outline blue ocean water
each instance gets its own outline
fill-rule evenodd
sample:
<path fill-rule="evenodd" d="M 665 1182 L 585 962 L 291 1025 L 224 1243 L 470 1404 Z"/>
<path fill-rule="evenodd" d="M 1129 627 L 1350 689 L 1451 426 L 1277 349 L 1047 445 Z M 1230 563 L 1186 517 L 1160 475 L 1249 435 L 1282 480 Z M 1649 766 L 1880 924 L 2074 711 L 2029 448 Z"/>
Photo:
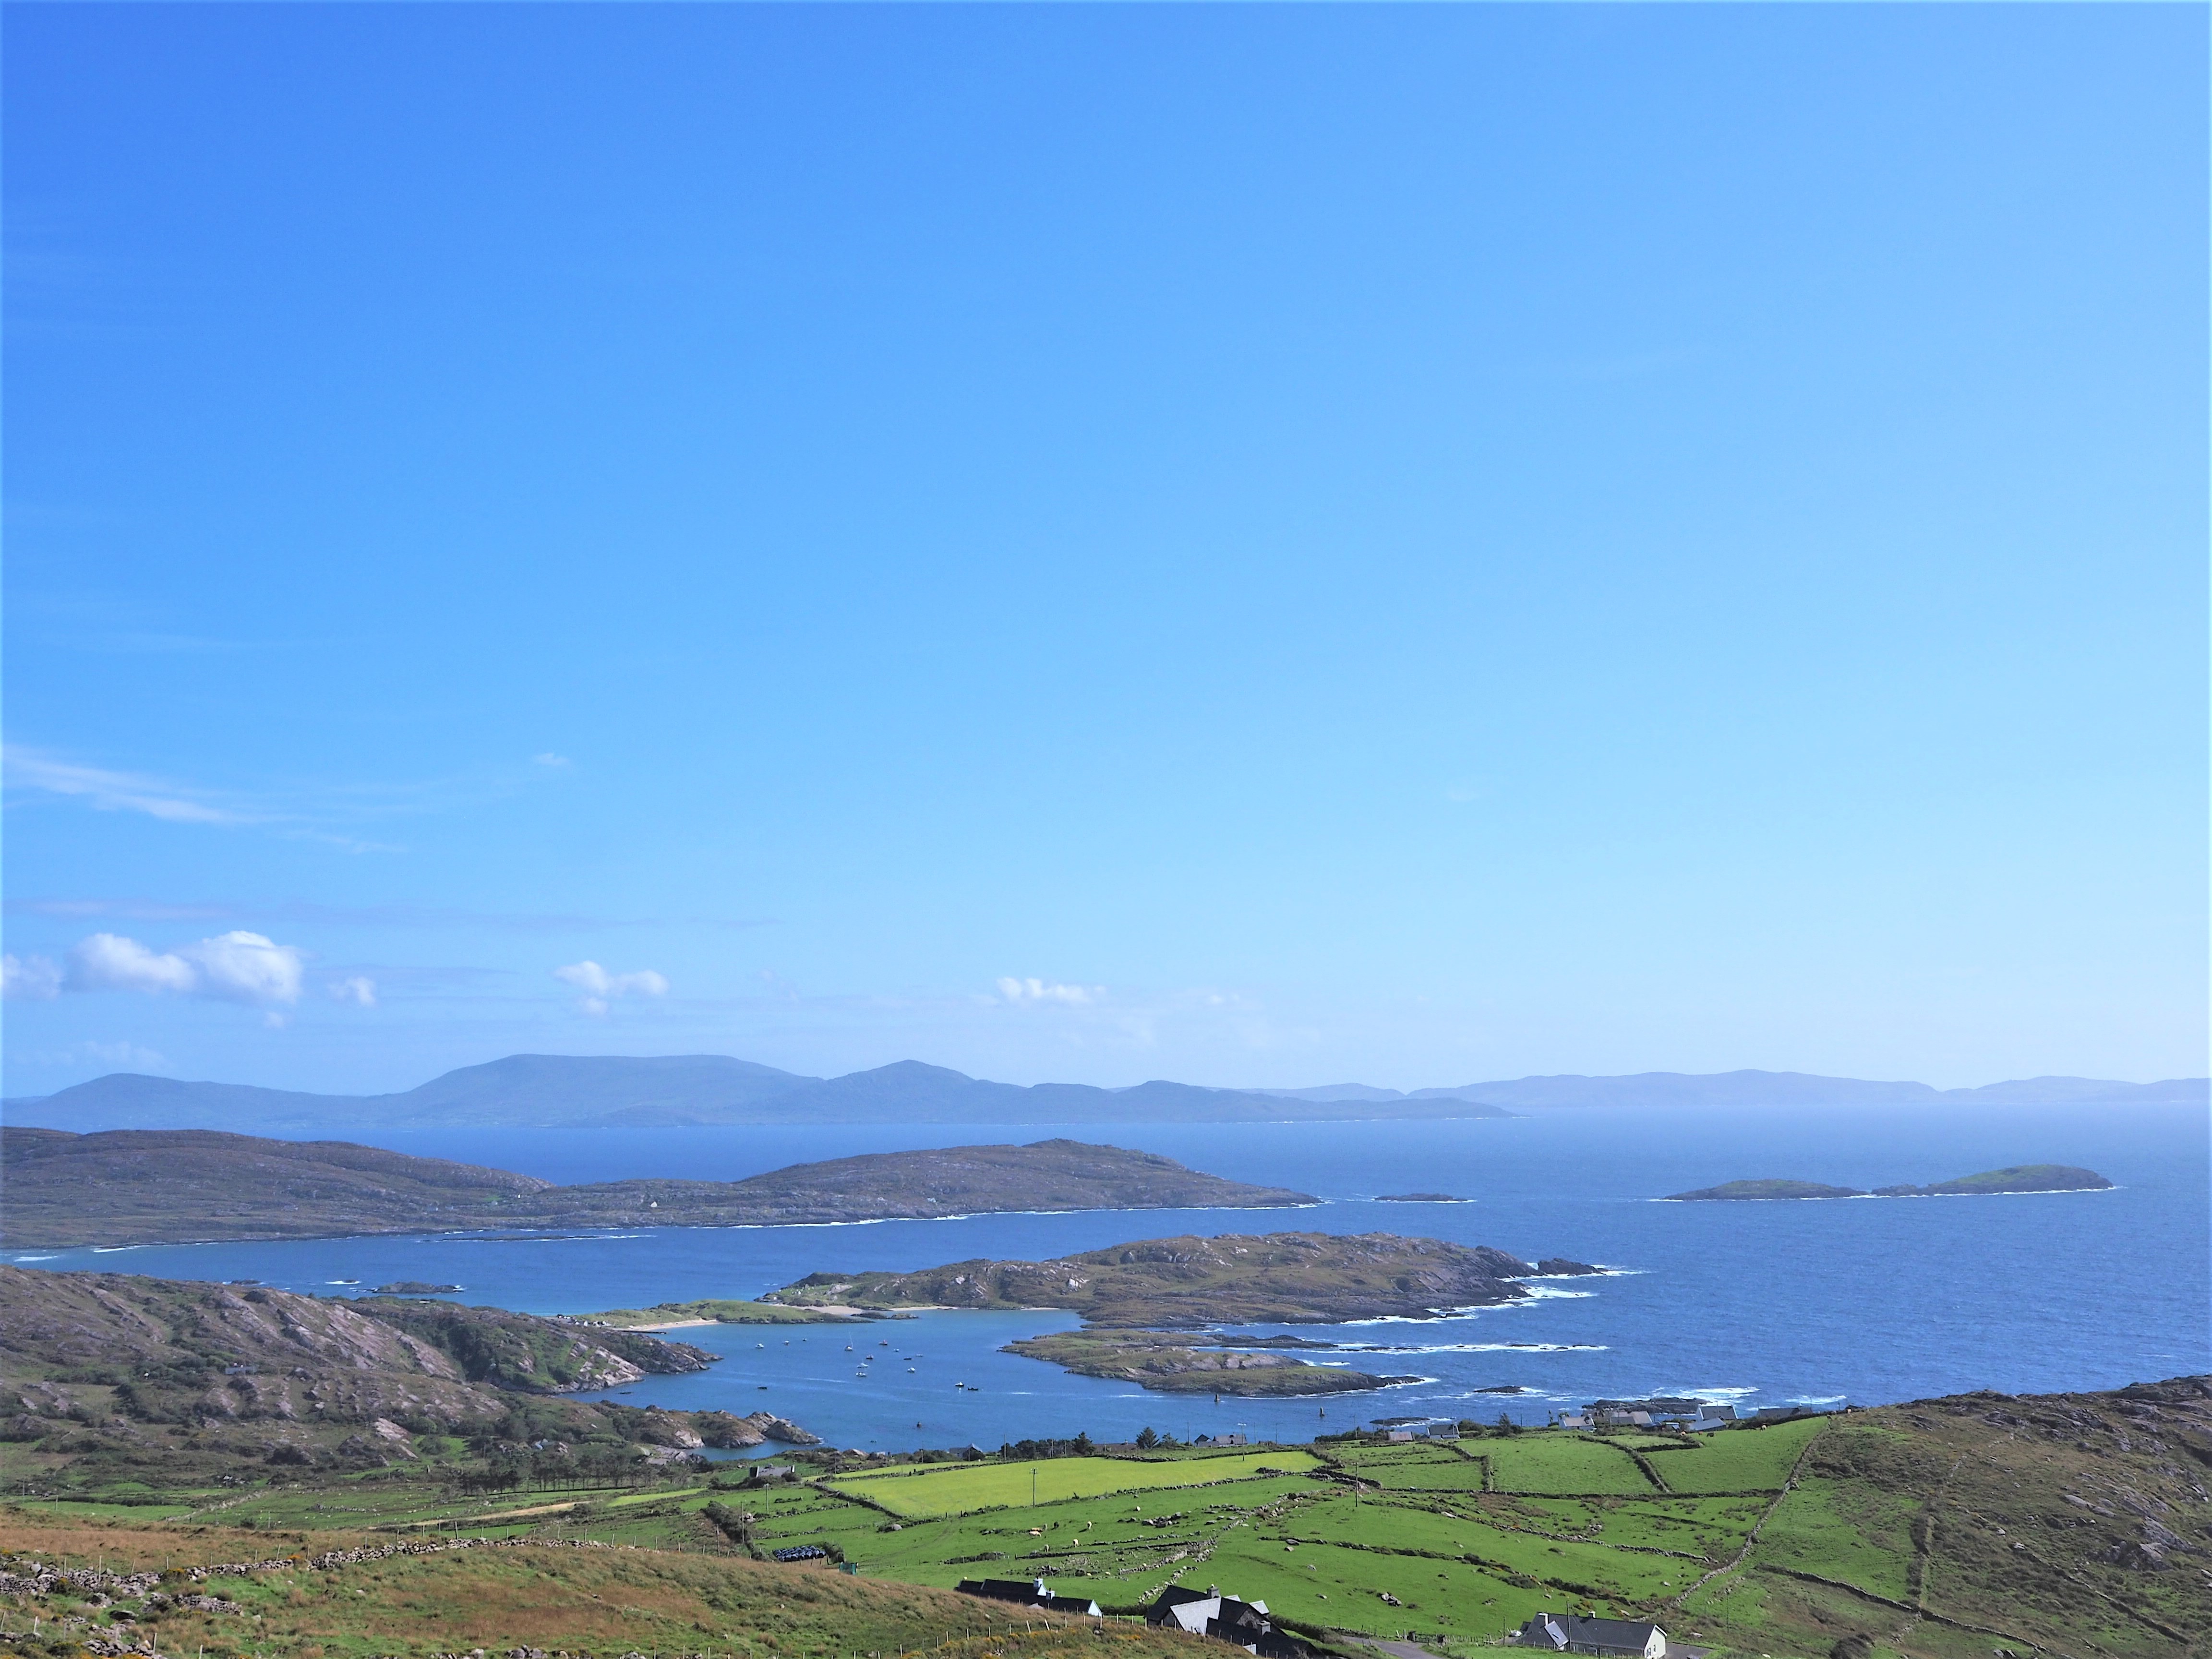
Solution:
<path fill-rule="evenodd" d="M 825 1227 L 663 1230 L 561 1236 L 447 1235 L 14 1255 L 22 1265 L 264 1282 L 329 1295 L 404 1278 L 462 1284 L 468 1300 L 532 1311 L 578 1313 L 708 1296 L 750 1296 L 817 1269 L 912 1268 L 978 1257 L 1039 1257 L 1176 1232 L 1401 1231 L 1605 1264 L 1608 1277 L 1542 1282 L 1529 1302 L 1443 1320 L 1296 1329 L 1364 1351 L 1327 1357 L 1424 1382 L 1316 1403 L 1153 1395 L 998 1352 L 1006 1340 L 1074 1323 L 1066 1315 L 936 1313 L 854 1329 L 711 1327 L 672 1333 L 726 1357 L 707 1374 L 647 1379 L 621 1394 L 629 1403 L 782 1412 L 840 1444 L 892 1449 L 1076 1433 L 1123 1438 L 1139 1429 L 1303 1438 L 1378 1417 L 1429 1413 L 1533 1419 L 1596 1397 L 1688 1392 L 1743 1404 L 1897 1401 L 1987 1387 L 2008 1393 L 2087 1389 L 2212 1370 L 2212 1132 L 2197 1108 L 1587 1109 L 1428 1124 L 946 1127 L 449 1132 L 375 1137 L 380 1144 L 571 1182 L 655 1174 L 726 1179 L 848 1152 L 1066 1136 L 1162 1152 L 1211 1173 L 1304 1189 L 1326 1201 L 1310 1210 L 1007 1215 Z M 1653 1202 L 1660 1194 L 1739 1177 L 1791 1176 L 1855 1186 L 1929 1181 L 2028 1161 L 2083 1164 L 2119 1183 L 2109 1193 L 1707 1206 Z M 1473 1203 L 1379 1204 L 1377 1194 L 1449 1191 Z"/>

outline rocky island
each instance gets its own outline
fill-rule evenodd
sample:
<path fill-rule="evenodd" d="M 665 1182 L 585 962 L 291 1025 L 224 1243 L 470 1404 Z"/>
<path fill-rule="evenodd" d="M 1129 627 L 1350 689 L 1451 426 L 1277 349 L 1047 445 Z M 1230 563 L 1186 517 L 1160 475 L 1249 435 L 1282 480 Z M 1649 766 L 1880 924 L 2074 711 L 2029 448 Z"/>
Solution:
<path fill-rule="evenodd" d="M 1286 1347 L 1331 1349 L 1334 1345 L 1279 1338 L 1235 1342 L 1204 1333 L 1180 1332 L 1081 1331 L 1050 1334 L 1010 1342 L 1003 1351 L 1052 1363 L 1080 1375 L 1132 1382 L 1155 1391 L 1281 1397 L 1360 1391 L 1423 1380 L 1415 1376 L 1378 1376 L 1338 1366 L 1317 1364 L 1281 1350 Z"/>
<path fill-rule="evenodd" d="M 872 1154 L 801 1164 L 734 1182 L 643 1179 L 566 1186 L 515 1173 L 341 1142 L 292 1142 L 199 1130 L 125 1130 L 91 1133 L 10 1127 L 0 1128 L 0 1166 L 9 1200 L 0 1219 L 0 1246 L 50 1248 L 355 1236 L 434 1231 L 645 1226 L 757 1226 L 945 1217 L 997 1212 L 1291 1207 L 1319 1202 L 1304 1193 L 1221 1179 L 1152 1153 L 1064 1139 Z"/>
<path fill-rule="evenodd" d="M 1748 1200 L 1843 1199 L 1869 1196 L 1864 1190 L 1802 1180 L 1770 1178 L 1733 1181 L 1720 1185 L 1668 1195 L 1664 1201 L 1729 1201 Z"/>
<path fill-rule="evenodd" d="M 1123 1244 L 1044 1261 L 974 1260 L 911 1273 L 815 1273 L 763 1298 L 787 1305 L 870 1308 L 1063 1309 L 1079 1312 L 1091 1327 L 1176 1328 L 1257 1323 L 1334 1323 L 1376 1317 L 1432 1318 L 1453 1309 L 1501 1304 L 1531 1294 L 1518 1280 L 1538 1275 L 1540 1267 L 1500 1249 L 1380 1233 L 1347 1237 L 1297 1231 L 1261 1236 L 1179 1237 Z M 1550 1271 L 1600 1270 L 1554 1260 Z"/>
<path fill-rule="evenodd" d="M 2115 1183 L 2094 1171 L 2075 1166 L 2036 1164 L 2009 1167 L 1927 1185 L 1898 1184 L 1864 1190 L 1807 1181 L 1780 1179 L 1741 1180 L 1668 1195 L 1664 1201 L 1713 1201 L 1933 1196 L 2087 1191 L 2110 1189 Z"/>
<path fill-rule="evenodd" d="M 1261 1323 L 1334 1323 L 1377 1317 L 1436 1318 L 1458 1309 L 1507 1304 L 1529 1296 L 1522 1279 L 1603 1270 L 1560 1258 L 1534 1265 L 1501 1249 L 1379 1233 L 1346 1237 L 1313 1233 L 1280 1233 L 1263 1236 L 1182 1237 L 1127 1243 L 1044 1261 L 974 1260 L 911 1273 L 815 1273 L 763 1298 L 787 1307 L 885 1311 L 907 1309 L 1067 1310 L 1082 1315 L 1086 1331 L 1025 1340 L 1008 1350 L 1090 1374 L 1135 1381 L 1147 1388 L 1252 1394 L 1327 1392 L 1384 1386 L 1396 1381 L 1248 1351 L 1305 1344 L 1286 1338 L 1256 1342 L 1209 1340 L 1191 1334 L 1200 1327 Z"/>

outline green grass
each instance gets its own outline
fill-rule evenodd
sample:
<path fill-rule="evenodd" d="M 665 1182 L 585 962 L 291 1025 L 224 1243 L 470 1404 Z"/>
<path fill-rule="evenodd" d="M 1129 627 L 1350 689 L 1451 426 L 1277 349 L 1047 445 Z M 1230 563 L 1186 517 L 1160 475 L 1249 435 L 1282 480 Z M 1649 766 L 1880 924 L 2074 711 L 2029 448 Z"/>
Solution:
<path fill-rule="evenodd" d="M 192 1513 L 195 1506 L 185 1504 L 143 1504 L 71 1500 L 15 1499 L 10 1504 L 26 1511 L 62 1519 L 113 1519 L 129 1521 L 154 1521 L 181 1518 Z"/>
<path fill-rule="evenodd" d="M 1256 1477 L 1264 1468 L 1297 1473 L 1320 1467 L 1318 1460 L 1303 1450 L 1274 1450 L 1195 1459 L 1152 1462 L 1097 1457 L 1079 1457 L 937 1468 L 919 1474 L 895 1471 L 840 1477 L 829 1484 L 866 1498 L 905 1516 L 948 1516 L 994 1507 L 1042 1503 L 1116 1492 L 1181 1486 Z"/>
<path fill-rule="evenodd" d="M 1422 1445 L 1332 1449 L 1334 1460 L 1360 1479 L 1390 1488 L 1438 1487 L 1481 1489 L 1485 1465 L 1480 1459 L 1486 1443 L 1478 1443 L 1470 1447 L 1470 1456 L 1438 1446 Z"/>
<path fill-rule="evenodd" d="M 1806 1481 L 1785 1497 L 1761 1534 L 1762 1560 L 1848 1583 L 1893 1600 L 1909 1599 L 1907 1566 L 1912 1553 L 1911 1527 L 1922 1506 L 1912 1498 L 1871 1493 L 1863 1488 L 1847 1490 L 1836 1482 L 1815 1479 Z"/>
<path fill-rule="evenodd" d="M 1481 1453 L 1490 1459 L 1497 1491 L 1538 1493 L 1615 1493 L 1624 1495 L 1649 1495 L 1655 1490 L 1632 1457 L 1618 1449 L 1583 1437 L 1547 1433 L 1487 1439 L 1481 1443 Z"/>
<path fill-rule="evenodd" d="M 1691 1493 L 1781 1490 L 1807 1443 L 1827 1426 L 1828 1419 L 1814 1419 L 1757 1428 L 1722 1430 L 1701 1436 L 1696 1449 L 1646 1452 L 1672 1491 Z"/>

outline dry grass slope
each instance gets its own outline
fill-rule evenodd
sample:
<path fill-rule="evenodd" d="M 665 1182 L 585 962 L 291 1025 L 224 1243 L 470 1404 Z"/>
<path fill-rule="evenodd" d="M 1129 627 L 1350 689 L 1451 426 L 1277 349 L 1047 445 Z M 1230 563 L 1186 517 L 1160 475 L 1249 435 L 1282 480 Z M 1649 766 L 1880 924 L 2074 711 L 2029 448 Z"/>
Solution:
<path fill-rule="evenodd" d="M 816 1566 L 777 1566 L 735 1559 L 621 1548 L 504 1544 L 318 1567 L 315 1556 L 387 1542 L 361 1534 L 292 1533 L 280 1541 L 296 1559 L 269 1571 L 189 1581 L 173 1570 L 270 1557 L 270 1534 L 94 1523 L 62 1525 L 0 1510 L 0 1541 L 19 1572 L 27 1559 L 59 1565 L 168 1573 L 166 1587 L 235 1604 L 237 1611 L 149 1610 L 146 1597 L 114 1598 L 142 1616 L 125 1621 L 87 1595 L 15 1595 L 3 1616 L 15 1652 L 76 1654 L 149 1637 L 160 1653 L 325 1659 L 538 1649 L 574 1654 L 714 1654 L 771 1659 L 924 1651 L 950 1644 L 961 1658 L 1097 1652 L 1104 1638 L 1088 1620 L 990 1604 L 943 1590 L 855 1578 Z M 1191 1658 L 1188 1643 L 1118 1631 L 1113 1650 Z"/>

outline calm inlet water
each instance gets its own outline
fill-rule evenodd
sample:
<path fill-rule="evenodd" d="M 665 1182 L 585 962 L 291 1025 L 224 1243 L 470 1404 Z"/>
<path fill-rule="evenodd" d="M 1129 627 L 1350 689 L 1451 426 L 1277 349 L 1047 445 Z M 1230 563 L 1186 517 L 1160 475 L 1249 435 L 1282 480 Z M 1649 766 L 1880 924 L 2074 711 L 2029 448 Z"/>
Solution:
<path fill-rule="evenodd" d="M 2212 1369 L 2207 1117 L 2196 1109 L 2095 1109 L 1564 1111 L 1499 1121 L 1240 1126 L 477 1131 L 378 1137 L 378 1144 L 573 1182 L 652 1175 L 726 1179 L 852 1152 L 1066 1135 L 1159 1151 L 1212 1173 L 1310 1191 L 1327 1201 L 1316 1209 L 996 1216 L 827 1227 L 664 1230 L 543 1237 L 479 1234 L 14 1255 L 22 1265 L 263 1282 L 326 1295 L 408 1278 L 465 1285 L 465 1300 L 543 1313 L 581 1312 L 709 1296 L 750 1296 L 817 1269 L 911 1268 L 977 1257 L 1036 1258 L 1178 1232 L 1391 1231 L 1603 1263 L 1610 1276 L 1540 1283 L 1528 1303 L 1439 1321 L 1296 1328 L 1362 1351 L 1328 1358 L 1423 1382 L 1316 1404 L 1151 1395 L 996 1352 L 1009 1339 L 1073 1324 L 1063 1315 L 935 1313 L 852 1328 L 713 1327 L 672 1334 L 726 1357 L 706 1374 L 648 1379 L 619 1395 L 629 1403 L 782 1412 L 841 1444 L 892 1449 L 1054 1435 L 1133 1436 L 1139 1428 L 1301 1438 L 1383 1416 L 1437 1413 L 1534 1419 L 1596 1397 L 1682 1392 L 1745 1404 L 1893 1401 L 1982 1388 L 2015 1392 L 2100 1388 Z M 1930 1181 L 2027 1161 L 2083 1164 L 2120 1183 L 2112 1192 L 2004 1197 L 1719 1205 L 1655 1203 L 1656 1195 L 1738 1177 L 1793 1176 L 1855 1186 Z M 1449 1205 L 1376 1203 L 1378 1194 L 1448 1191 L 1475 1201 Z"/>

